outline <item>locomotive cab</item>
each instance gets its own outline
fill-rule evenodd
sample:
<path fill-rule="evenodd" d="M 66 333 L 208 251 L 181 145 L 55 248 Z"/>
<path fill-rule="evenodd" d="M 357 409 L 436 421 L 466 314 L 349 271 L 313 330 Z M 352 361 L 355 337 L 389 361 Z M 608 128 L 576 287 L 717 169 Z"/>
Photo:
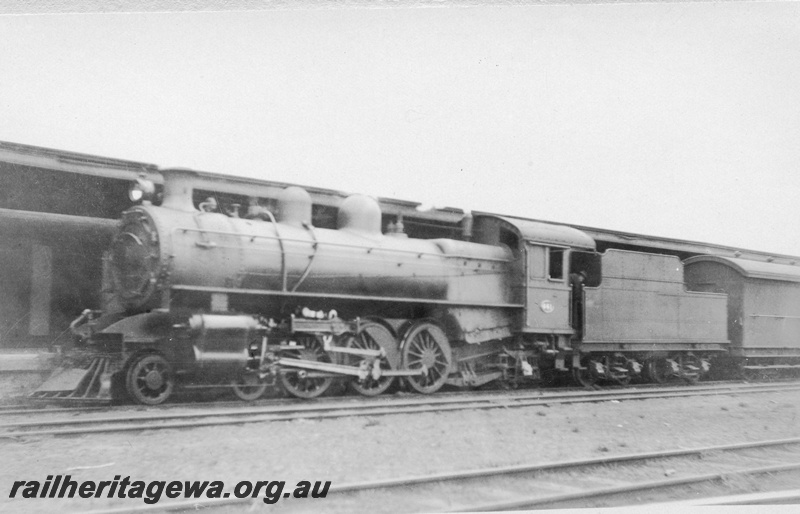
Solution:
<path fill-rule="evenodd" d="M 523 335 L 540 336 L 549 341 L 557 340 L 560 346 L 567 346 L 567 341 L 577 332 L 573 326 L 572 288 L 570 278 L 573 254 L 595 251 L 595 243 L 593 239 L 579 230 L 563 226 L 496 216 L 478 216 L 475 221 L 476 242 L 509 246 L 515 258 L 513 267 L 515 290 L 515 301 L 524 305 L 519 330 Z"/>

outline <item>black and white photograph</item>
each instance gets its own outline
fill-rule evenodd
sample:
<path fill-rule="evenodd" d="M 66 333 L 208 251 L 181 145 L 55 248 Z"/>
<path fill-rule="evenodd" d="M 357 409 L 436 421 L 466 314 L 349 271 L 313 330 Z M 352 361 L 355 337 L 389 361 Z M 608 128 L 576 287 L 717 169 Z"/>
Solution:
<path fill-rule="evenodd" d="M 794 512 L 800 501 L 800 7 L 797 1 L 321 0 L 66 0 L 43 2 L 12 0 L 0 4 L 0 509 L 17 513 L 422 513 L 535 511 L 586 512 Z"/>

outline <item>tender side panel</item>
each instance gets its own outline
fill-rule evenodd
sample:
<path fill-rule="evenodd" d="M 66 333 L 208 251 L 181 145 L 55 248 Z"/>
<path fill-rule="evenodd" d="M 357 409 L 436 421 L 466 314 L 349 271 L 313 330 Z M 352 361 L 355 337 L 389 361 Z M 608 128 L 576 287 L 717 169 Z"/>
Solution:
<path fill-rule="evenodd" d="M 602 256 L 603 279 L 599 287 L 585 287 L 585 318 L 584 343 L 708 343 L 723 344 L 727 342 L 726 312 L 727 299 L 724 295 L 690 292 L 684 289 L 682 264 L 677 257 L 612 250 Z"/>

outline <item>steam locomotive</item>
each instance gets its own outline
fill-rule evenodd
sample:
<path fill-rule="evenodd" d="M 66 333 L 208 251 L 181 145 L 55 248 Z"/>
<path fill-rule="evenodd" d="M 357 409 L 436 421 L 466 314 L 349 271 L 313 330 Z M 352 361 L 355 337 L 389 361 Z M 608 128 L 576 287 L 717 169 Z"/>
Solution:
<path fill-rule="evenodd" d="M 313 399 L 343 381 L 359 394 L 380 395 L 400 380 L 419 393 L 430 394 L 445 386 L 475 387 L 495 381 L 509 388 L 566 375 L 586 386 L 603 380 L 625 385 L 635 379 L 663 382 L 676 377 L 693 383 L 714 367 L 767 370 L 800 367 L 800 270 L 792 264 L 738 260 L 734 257 L 697 255 L 683 262 L 676 256 L 611 249 L 598 253 L 594 239 L 575 228 L 489 214 L 464 216 L 462 239 L 413 239 L 405 234 L 400 220 L 383 231 L 380 207 L 373 199 L 355 194 L 340 203 L 336 230 L 312 226 L 312 202 L 307 192 L 295 186 L 282 190 L 273 213 L 253 202 L 244 218 L 236 210 L 223 214 L 212 199 L 197 206 L 193 201 L 193 171 L 164 169 L 164 195 L 156 206 L 154 186 L 141 179 L 132 189 L 143 201 L 123 214 L 104 269 L 104 284 L 111 300 L 102 312 L 85 311 L 71 326 L 77 342 L 62 367 L 33 394 L 40 398 L 103 399 L 128 397 L 139 403 L 153 405 L 167 401 L 177 386 L 229 386 L 244 401 L 260 397 L 268 387 L 279 387 L 296 397 Z"/>

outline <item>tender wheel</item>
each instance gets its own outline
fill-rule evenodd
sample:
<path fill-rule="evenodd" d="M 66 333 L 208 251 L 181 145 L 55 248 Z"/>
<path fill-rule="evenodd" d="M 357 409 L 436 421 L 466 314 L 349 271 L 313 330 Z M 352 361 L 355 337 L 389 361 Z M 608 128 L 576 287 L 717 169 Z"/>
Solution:
<path fill-rule="evenodd" d="M 240 399 L 244 401 L 252 401 L 256 400 L 262 396 L 269 385 L 255 373 L 244 373 L 231 382 L 233 393 Z"/>
<path fill-rule="evenodd" d="M 171 366 L 162 356 L 155 354 L 141 355 L 130 367 L 127 376 L 127 391 L 131 398 L 136 402 L 147 405 L 157 405 L 163 403 L 171 394 L 174 388 L 174 381 Z"/>
<path fill-rule="evenodd" d="M 333 381 L 333 377 L 313 377 L 314 371 L 289 368 L 288 367 L 280 372 L 281 384 L 288 393 L 296 397 L 308 399 L 320 396 L 329 389 Z M 283 353 L 283 357 L 330 363 L 332 362 L 329 354 L 325 352 L 321 339 L 311 336 L 298 339 L 299 346 L 297 350 L 289 350 Z"/>
<path fill-rule="evenodd" d="M 646 373 L 648 378 L 653 382 L 659 384 L 665 384 L 670 378 L 672 373 L 671 372 L 670 366 L 666 359 L 660 358 L 647 360 L 646 367 Z"/>
<path fill-rule="evenodd" d="M 383 349 L 386 354 L 380 361 L 380 369 L 385 370 L 397 369 L 399 362 L 399 354 L 395 337 L 389 329 L 377 322 L 368 322 L 362 325 L 357 335 L 348 337 L 347 348 L 375 350 Z M 362 380 L 355 379 L 350 382 L 350 387 L 360 394 L 367 396 L 376 396 L 386 391 L 394 381 L 394 377 L 382 377 L 375 380 L 370 374 L 366 379 Z M 348 365 L 358 366 L 363 358 L 356 355 L 344 354 Z"/>
<path fill-rule="evenodd" d="M 625 387 L 630 384 L 632 377 L 629 368 L 628 359 L 621 355 L 615 355 L 611 360 L 610 366 L 611 370 L 611 377 L 614 382 Z"/>
<path fill-rule="evenodd" d="M 451 349 L 445 333 L 437 326 L 429 322 L 420 322 L 411 327 L 406 334 L 403 341 L 402 358 L 405 368 L 409 370 L 418 370 L 424 367 L 426 370 L 425 374 L 410 376 L 405 379 L 414 390 L 424 394 L 430 394 L 441 388 L 447 380 L 450 371 L 451 357 Z"/>
<path fill-rule="evenodd" d="M 701 373 L 701 365 L 700 361 L 695 355 L 690 354 L 682 356 L 679 361 L 681 372 L 681 378 L 689 384 L 695 384 L 699 381 Z"/>

